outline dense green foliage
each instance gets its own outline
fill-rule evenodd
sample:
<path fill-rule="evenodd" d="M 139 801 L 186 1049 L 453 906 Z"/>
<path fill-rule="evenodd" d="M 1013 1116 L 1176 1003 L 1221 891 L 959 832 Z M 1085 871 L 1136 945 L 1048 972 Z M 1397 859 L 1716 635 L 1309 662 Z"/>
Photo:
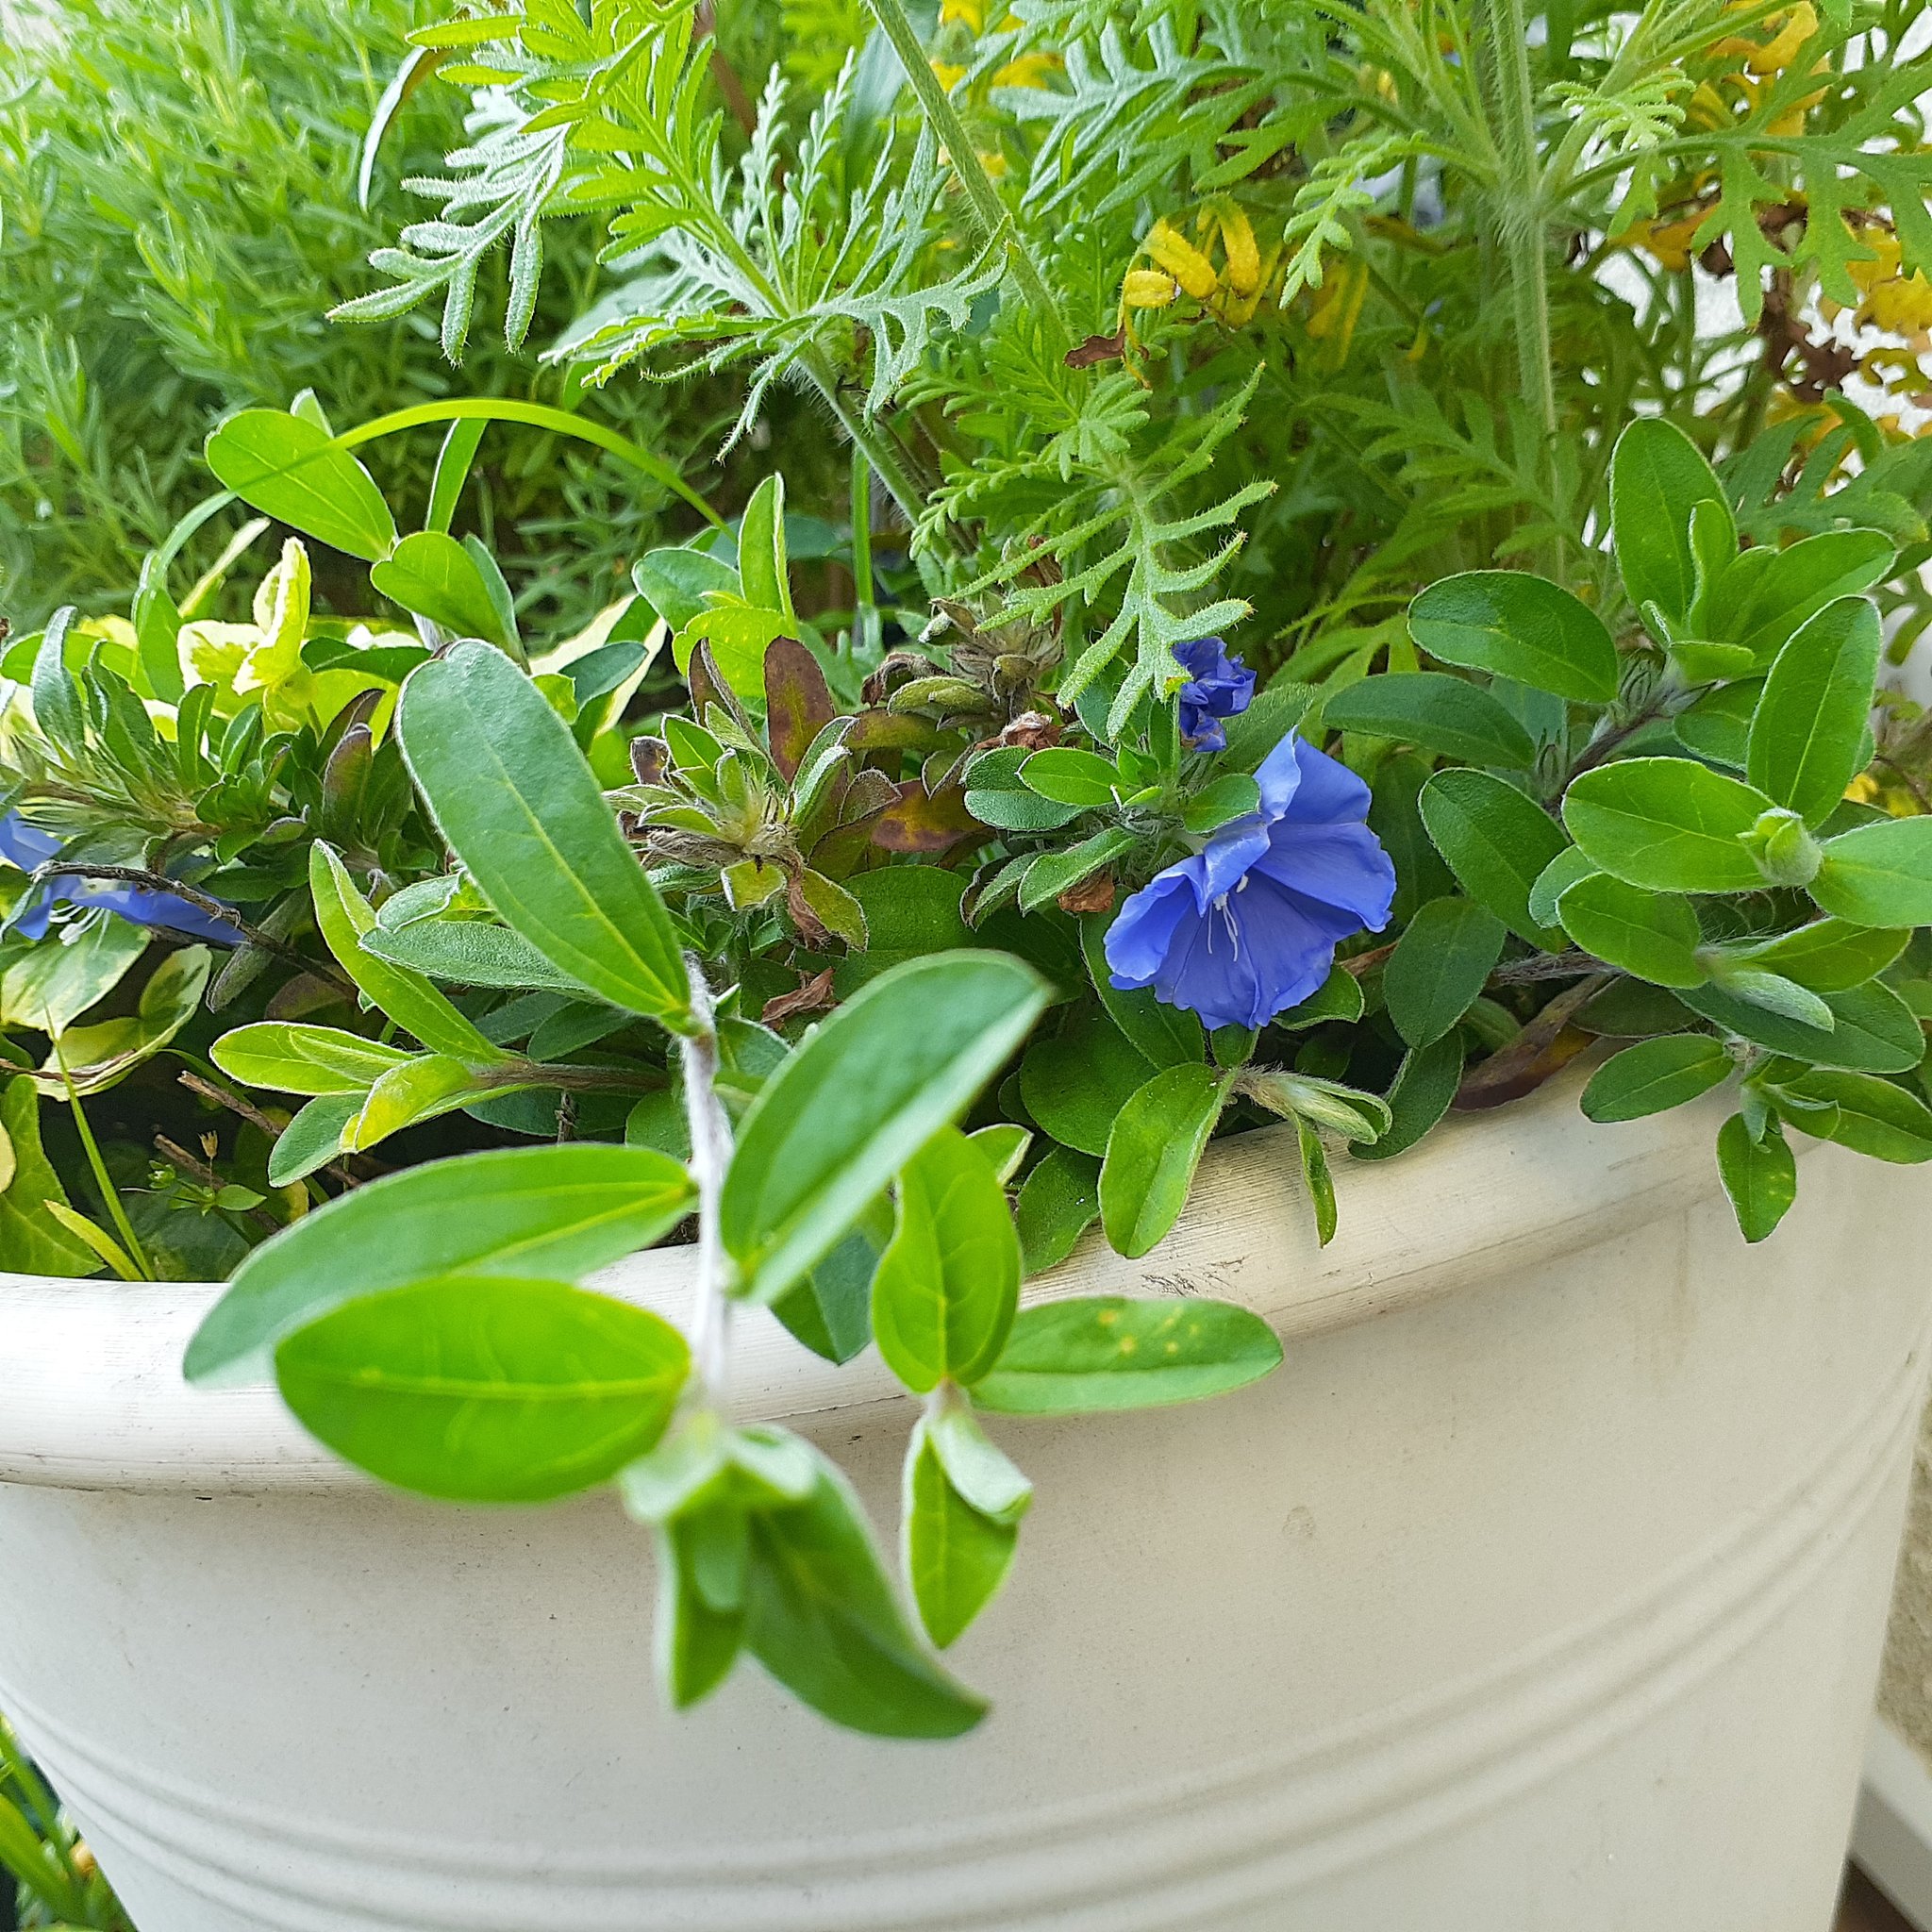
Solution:
<path fill-rule="evenodd" d="M 1932 1015 L 1932 731 L 1877 680 L 1922 624 L 1931 444 L 1908 434 L 1932 301 L 1913 8 L 1657 0 L 1633 21 L 1482 4 L 1021 0 L 1009 16 L 952 0 L 927 24 L 892 0 L 710 8 L 683 0 L 533 0 L 416 31 L 410 76 L 475 93 L 468 138 L 337 313 L 344 334 L 436 326 L 450 356 L 536 340 L 559 280 L 579 318 L 564 358 L 601 397 L 728 397 L 706 449 L 505 398 L 376 417 L 330 394 L 269 398 L 225 417 L 202 451 L 211 479 L 286 535 L 243 619 L 184 612 L 179 546 L 162 540 L 125 616 L 54 621 L 8 647 L 4 761 L 18 896 L 0 957 L 11 1184 L 0 1190 L 0 1260 L 46 1272 L 234 1274 L 188 1357 L 195 1380 L 271 1374 L 313 1434 L 383 1478 L 435 1495 L 526 1502 L 614 1481 L 660 1550 L 659 1674 L 675 1705 L 697 1702 L 746 1654 L 834 1720 L 889 1735 L 953 1735 L 984 1708 L 935 1661 L 998 1590 L 1032 1492 L 981 1419 L 1126 1409 L 1237 1389 L 1279 1357 L 1264 1324 L 1222 1303 L 1022 1298 L 1089 1234 L 1138 1257 L 1173 1231 L 1214 1137 L 1268 1124 L 1324 1244 L 1346 1204 L 1330 1160 L 1400 1156 L 1447 1115 L 1518 1100 L 1587 1054 L 1586 1114 L 1622 1123 L 1724 1091 L 1711 1160 L 1753 1241 L 1793 1205 L 1798 1135 L 1901 1163 L 1932 1160 L 1924 1019 Z M 726 1422 L 732 1309 L 749 1304 L 838 1363 L 871 1346 L 923 1407 L 907 1454 L 903 1601 L 841 1475 L 799 1437 Z M 581 441 L 690 539 L 571 523 L 558 558 L 623 556 L 628 587 L 581 635 L 528 595 L 476 468 L 532 432 Z M 593 1271 L 694 1222 L 694 1308 L 686 1331 L 583 1287 Z M 599 237 L 607 274 L 594 291 L 546 260 L 551 237 Z"/>
<path fill-rule="evenodd" d="M 341 5 L 154 5 L 148 0 L 16 0 L 0 47 L 0 605 L 19 624 L 72 600 L 90 611 L 125 607 L 143 557 L 208 490 L 199 443 L 223 413 L 314 391 L 327 409 L 354 419 L 467 391 L 575 405 L 577 380 L 535 354 L 590 301 L 596 274 L 588 233 L 559 236 L 529 353 L 480 339 L 456 371 L 430 328 L 414 320 L 352 330 L 330 326 L 323 311 L 364 286 L 363 258 L 408 207 L 400 181 L 460 141 L 468 102 L 451 89 L 417 88 L 399 108 L 360 207 L 358 187 L 373 120 L 419 9 L 408 0 L 346 0 Z M 683 528 L 661 490 L 571 443 L 531 435 L 498 443 L 478 471 L 475 519 L 497 546 L 521 598 L 559 629 L 576 629 L 620 591 L 630 558 L 662 531 Z M 589 403 L 598 418 L 681 455 L 706 454 L 720 433 L 696 398 L 669 410 L 654 391 L 635 387 Z M 385 450 L 384 482 L 408 499 L 426 490 L 434 443 Z M 190 553 L 207 564 L 240 518 L 218 518 Z M 323 559 L 324 598 L 338 588 Z"/>

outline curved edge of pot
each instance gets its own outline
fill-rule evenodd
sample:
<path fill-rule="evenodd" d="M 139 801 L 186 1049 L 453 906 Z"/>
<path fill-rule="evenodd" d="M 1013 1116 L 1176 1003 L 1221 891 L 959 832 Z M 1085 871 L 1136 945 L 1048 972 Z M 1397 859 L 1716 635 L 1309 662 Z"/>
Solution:
<path fill-rule="evenodd" d="M 1660 1215 L 1719 1190 L 1710 1140 L 1724 1103 L 1715 1096 L 1646 1122 L 1599 1127 L 1579 1113 L 1574 1071 L 1504 1113 L 1455 1116 L 1417 1149 L 1390 1162 L 1339 1162 L 1340 1231 L 1327 1249 L 1319 1248 L 1289 1128 L 1263 1128 L 1210 1149 L 1183 1218 L 1159 1246 L 1136 1262 L 1114 1256 L 1093 1231 L 1068 1261 L 1028 1285 L 1033 1301 L 1092 1292 L 1218 1296 L 1249 1307 L 1287 1339 L 1351 1324 L 1593 1241 L 1641 1205 Z M 219 1284 L 120 1282 L 0 1274 L 0 1481 L 66 1488 L 223 1492 L 356 1486 L 368 1482 L 305 1435 L 271 1388 L 192 1390 L 179 1369 L 187 1341 L 222 1289 Z M 767 1312 L 741 1312 L 733 1361 L 736 1406 L 745 1417 L 811 1424 L 906 1398 L 874 1351 L 838 1367 L 803 1350 Z M 691 1264 L 687 1250 L 643 1252 L 593 1278 L 593 1286 L 677 1318 L 684 1313 Z"/>

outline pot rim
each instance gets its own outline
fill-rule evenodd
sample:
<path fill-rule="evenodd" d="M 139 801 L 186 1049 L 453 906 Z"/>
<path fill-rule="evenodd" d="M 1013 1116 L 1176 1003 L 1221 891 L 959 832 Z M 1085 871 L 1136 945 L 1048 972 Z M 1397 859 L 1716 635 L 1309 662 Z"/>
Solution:
<path fill-rule="evenodd" d="M 1339 1233 L 1319 1248 L 1290 1125 L 1238 1134 L 1208 1150 L 1187 1209 L 1164 1241 L 1138 1261 L 1115 1257 L 1093 1229 L 1066 1262 L 1028 1285 L 1028 1301 L 1091 1293 L 1218 1296 L 1247 1307 L 1290 1340 L 1353 1324 L 1604 1239 L 1634 1217 L 1674 1213 L 1719 1191 L 1711 1136 L 1727 1105 L 1719 1093 L 1651 1119 L 1602 1127 L 1586 1120 L 1575 1104 L 1584 1073 L 1572 1068 L 1529 1098 L 1496 1113 L 1453 1115 L 1416 1148 L 1391 1161 L 1338 1161 Z M 0 1273 L 0 1480 L 46 1487 L 217 1493 L 371 1487 L 307 1435 L 269 1387 L 192 1389 L 181 1377 L 182 1351 L 223 1284 L 81 1280 Z M 872 1348 L 842 1367 L 824 1362 L 796 1342 L 766 1310 L 739 1310 L 732 1357 L 733 1408 L 742 1417 L 824 1430 L 850 1426 L 856 1413 L 910 1401 Z M 589 1285 L 677 1319 L 687 1314 L 691 1249 L 646 1250 L 591 1277 Z"/>

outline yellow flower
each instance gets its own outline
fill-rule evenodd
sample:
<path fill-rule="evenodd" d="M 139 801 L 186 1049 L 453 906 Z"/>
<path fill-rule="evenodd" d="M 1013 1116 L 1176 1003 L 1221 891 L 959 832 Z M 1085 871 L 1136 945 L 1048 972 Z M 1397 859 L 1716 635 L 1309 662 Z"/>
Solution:
<path fill-rule="evenodd" d="M 1254 230 L 1243 209 L 1224 196 L 1212 204 L 1212 212 L 1221 236 L 1228 285 L 1240 297 L 1257 295 L 1261 286 L 1261 256 Z"/>
<path fill-rule="evenodd" d="M 1345 363 L 1365 300 L 1370 279 L 1367 264 L 1351 258 L 1334 265 L 1314 295 L 1307 325 L 1308 336 L 1326 344 L 1324 359 L 1328 367 L 1339 369 Z"/>
<path fill-rule="evenodd" d="M 1902 247 L 1895 234 L 1866 228 L 1859 238 L 1872 252 L 1872 258 L 1849 263 L 1849 275 L 1865 294 L 1854 317 L 1859 325 L 1874 327 L 1895 336 L 1909 337 L 1932 328 L 1932 285 L 1922 269 L 1907 275 L 1902 273 Z"/>
<path fill-rule="evenodd" d="M 1639 223 L 1616 238 L 1614 245 L 1645 250 L 1667 271 L 1682 273 L 1690 268 L 1692 242 L 1708 210 L 1698 208 L 1668 220 L 1657 219 Z"/>
<path fill-rule="evenodd" d="M 1162 217 L 1157 220 L 1142 243 L 1143 250 L 1160 268 L 1165 269 L 1189 295 L 1203 301 L 1219 289 L 1219 278 L 1210 261 Z"/>
<path fill-rule="evenodd" d="M 1180 288 L 1174 278 L 1162 271 L 1139 268 L 1128 270 L 1123 284 L 1123 302 L 1128 308 L 1151 308 L 1170 306 L 1179 295 Z"/>

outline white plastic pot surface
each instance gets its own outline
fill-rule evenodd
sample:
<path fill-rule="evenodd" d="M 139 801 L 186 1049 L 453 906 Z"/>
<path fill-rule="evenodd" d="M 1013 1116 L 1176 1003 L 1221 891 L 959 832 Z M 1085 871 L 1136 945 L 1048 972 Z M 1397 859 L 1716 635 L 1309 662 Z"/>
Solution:
<path fill-rule="evenodd" d="M 1040 1489 L 1010 1589 L 954 1655 L 997 1707 L 977 1734 L 949 1745 L 876 1742 L 833 1731 L 744 1667 L 711 1703 L 680 1719 L 660 1709 L 650 1680 L 651 1551 L 608 1497 L 538 1511 L 439 1507 L 381 1491 L 332 1465 L 262 1392 L 194 1393 L 179 1382 L 179 1350 L 215 1289 L 12 1279 L 0 1288 L 0 1700 L 66 1794 L 142 1932 L 1824 1932 L 1854 1800 L 1923 1385 L 1932 1274 L 1899 1264 L 1932 1235 L 1928 1178 L 1820 1147 L 1804 1158 L 1800 1206 L 1770 1245 L 1746 1249 L 1715 1186 L 1708 1106 L 1630 1127 L 1591 1127 L 1568 1081 L 1529 1105 L 1453 1124 L 1411 1157 L 1342 1175 L 1342 1235 L 1318 1253 L 1283 1139 L 1264 1132 L 1217 1150 L 1181 1227 L 1138 1265 L 1089 1245 L 1041 1291 L 1215 1292 L 1264 1312 L 1291 1342 L 1283 1372 L 1232 1399 L 1117 1420 L 996 1425 Z M 834 1450 L 890 1529 L 908 1416 L 874 1358 L 835 1372 L 753 1325 L 739 1358 L 746 1411 L 791 1419 Z M 612 1278 L 622 1291 L 676 1309 L 685 1274 L 676 1253 L 641 1258 Z"/>

